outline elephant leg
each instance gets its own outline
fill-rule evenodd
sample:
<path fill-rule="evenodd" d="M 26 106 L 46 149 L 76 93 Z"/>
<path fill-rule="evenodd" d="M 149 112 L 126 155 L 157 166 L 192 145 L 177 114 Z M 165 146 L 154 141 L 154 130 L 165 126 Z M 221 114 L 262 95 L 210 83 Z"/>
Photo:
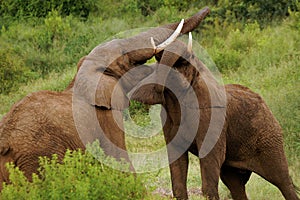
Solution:
<path fill-rule="evenodd" d="M 135 172 L 134 168 L 131 161 L 130 161 L 125 142 L 125 136 L 123 122 L 123 118 L 122 111 L 120 111 L 102 110 L 98 109 L 100 110 L 97 110 L 97 117 L 103 133 L 101 138 L 100 139 L 100 145 L 103 149 L 106 154 L 115 158 L 118 160 L 125 159 L 129 164 L 129 169 L 131 172 Z"/>
<path fill-rule="evenodd" d="M 258 157 L 254 160 L 257 160 L 257 167 L 252 171 L 254 171 L 268 181 L 278 187 L 281 192 L 285 198 L 285 199 L 290 200 L 299 200 L 298 196 L 297 196 L 295 187 L 289 175 L 287 161 L 283 151 L 283 149 L 280 153 L 278 149 L 272 150 L 268 150 L 268 152 L 264 153 L 263 153 Z"/>
<path fill-rule="evenodd" d="M 224 162 L 225 158 L 225 152 L 224 150 L 226 145 L 224 141 L 226 141 L 221 137 L 225 137 L 224 136 L 223 134 L 219 139 L 217 144 L 214 147 L 209 154 L 202 158 L 200 158 L 201 177 L 202 181 L 202 189 L 203 195 L 207 197 L 210 200 L 218 200 L 219 198 L 218 190 L 218 186 L 221 170 L 221 168 Z"/>
<path fill-rule="evenodd" d="M 13 160 L 10 154 L 6 155 L 3 155 L 5 156 L 0 155 L 0 193 L 3 187 L 3 182 L 4 182 L 8 183 L 9 181 L 9 175 L 8 171 L 6 167 L 6 164 L 10 162 L 13 162 Z"/>
<path fill-rule="evenodd" d="M 207 199 L 212 200 L 219 200 L 218 189 L 218 185 L 220 173 L 220 167 L 213 161 L 208 159 L 204 159 L 207 157 L 200 159 L 201 173 L 202 185 L 202 189 L 203 195 L 207 197 Z"/>
<path fill-rule="evenodd" d="M 203 194 L 207 199 L 212 200 L 219 200 L 218 187 L 219 180 L 221 171 L 221 168 L 225 160 L 226 147 L 226 143 L 225 132 L 222 132 L 217 142 L 211 150 L 206 156 L 201 158 L 201 154 L 199 155 L 200 159 L 201 176 L 202 182 L 202 190 Z M 197 144 L 198 146 L 199 152 L 201 152 L 201 146 L 203 145 L 199 139 Z M 202 135 L 204 134 L 199 134 Z"/>
<path fill-rule="evenodd" d="M 180 156 L 177 160 L 169 164 L 171 176 L 172 185 L 172 189 L 174 198 L 179 199 L 188 199 L 187 188 L 187 183 L 188 163 L 188 152 L 185 152 L 184 154 Z"/>
<path fill-rule="evenodd" d="M 252 172 L 247 170 L 242 171 L 242 170 L 228 166 L 223 165 L 221 169 L 221 179 L 226 186 L 227 186 L 231 193 L 233 199 L 236 200 L 246 200 L 248 199 L 246 195 L 245 189 L 245 185 L 249 179 Z"/>

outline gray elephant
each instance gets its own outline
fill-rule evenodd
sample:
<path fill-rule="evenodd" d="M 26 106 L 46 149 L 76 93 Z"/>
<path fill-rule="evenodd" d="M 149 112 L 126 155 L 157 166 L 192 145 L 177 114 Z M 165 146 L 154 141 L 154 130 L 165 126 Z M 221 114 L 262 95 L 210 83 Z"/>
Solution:
<path fill-rule="evenodd" d="M 188 151 L 200 158 L 200 162 L 203 194 L 210 199 L 219 199 L 218 190 L 219 177 L 229 189 L 233 198 L 237 200 L 247 199 L 245 185 L 249 179 L 252 172 L 256 173 L 280 189 L 286 200 L 298 200 L 294 185 L 289 175 L 287 160 L 284 152 L 282 130 L 278 122 L 262 98 L 256 93 L 244 86 L 235 84 L 221 85 L 217 82 L 211 73 L 192 51 L 192 42 L 191 37 L 188 46 L 178 40 L 170 45 L 162 52 L 156 55 L 157 62 L 153 67 L 156 71 L 141 82 L 131 91 L 133 99 L 148 104 L 162 104 L 161 118 L 164 123 L 163 130 L 169 158 L 173 193 L 177 199 L 188 199 L 187 189 Z M 157 76 L 165 84 L 157 84 Z"/>
<path fill-rule="evenodd" d="M 61 159 L 67 149 L 84 149 L 86 144 L 92 142 L 96 139 L 100 140 L 100 144 L 106 154 L 130 162 L 126 151 L 122 119 L 122 110 L 128 106 L 128 101 L 122 90 L 123 86 L 129 88 L 152 72 L 151 68 L 141 65 L 171 43 L 179 34 L 193 31 L 210 10 L 206 8 L 185 21 L 185 23 L 175 23 L 160 27 L 154 28 L 130 38 L 114 40 L 99 45 L 77 64 L 79 69 L 76 76 L 66 90 L 62 92 L 41 91 L 30 94 L 14 105 L 9 112 L 5 115 L 0 123 L 0 190 L 3 182 L 9 182 L 9 176 L 5 166 L 6 162 L 12 162 L 22 170 L 27 178 L 31 179 L 31 174 L 38 169 L 38 156 L 50 156 L 55 153 Z M 118 84 L 119 78 L 134 67 L 140 67 L 140 73 Z M 155 43 L 160 45 L 156 47 Z"/>

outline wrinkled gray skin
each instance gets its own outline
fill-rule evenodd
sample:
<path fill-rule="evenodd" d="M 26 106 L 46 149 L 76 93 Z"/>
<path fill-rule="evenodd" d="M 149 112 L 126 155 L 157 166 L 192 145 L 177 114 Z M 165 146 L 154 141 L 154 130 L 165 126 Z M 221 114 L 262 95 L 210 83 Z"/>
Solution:
<path fill-rule="evenodd" d="M 164 64 L 171 67 L 179 72 L 177 76 L 168 74 L 166 83 L 176 84 L 177 92 L 165 87 L 161 93 L 161 87 L 154 84 L 144 85 L 134 92 L 131 98 L 150 105 L 161 104 L 165 110 L 162 114 L 162 121 L 166 121 L 163 127 L 169 157 L 173 194 L 177 199 L 188 199 L 187 189 L 188 151 L 200 158 L 200 162 L 203 194 L 210 199 L 219 199 L 218 190 L 219 176 L 229 189 L 233 199 L 239 200 L 246 199 L 245 186 L 253 171 L 279 188 L 286 200 L 299 200 L 288 172 L 287 160 L 284 153 L 282 132 L 281 127 L 264 101 L 260 96 L 244 86 L 233 84 L 223 86 L 218 84 L 209 71 L 193 53 L 187 51 L 187 46 L 180 41 L 176 41 L 166 48 L 164 52 L 156 56 L 159 66 L 153 66 L 157 69 Z M 212 131 L 221 131 L 215 146 L 207 155 L 203 151 L 204 139 L 210 125 L 214 127 L 222 125 L 222 129 Z M 197 103 L 190 101 L 188 94 L 192 89 L 195 93 L 198 99 Z M 192 110 L 198 110 L 201 118 L 197 121 L 193 120 Z M 181 142 L 171 142 L 176 134 L 181 134 Z M 146 82 L 158 75 L 155 72 L 142 81 Z M 196 136 L 189 137 L 195 127 L 197 131 Z M 211 118 L 215 108 L 219 117 Z M 174 161 L 173 157 L 179 152 L 183 154 Z M 190 145 L 186 149 L 182 148 L 186 143 Z M 184 127 L 180 132 L 178 126 Z M 224 119 L 225 123 L 218 123 Z"/>
<path fill-rule="evenodd" d="M 126 151 L 122 119 L 122 110 L 128 105 L 121 86 L 117 84 L 117 80 L 128 70 L 145 62 L 153 56 L 155 52 L 150 40 L 153 36 L 156 45 L 166 40 L 173 32 L 179 23 L 175 23 L 160 27 L 151 29 L 136 36 L 126 39 L 114 40 L 98 46 L 79 63 L 76 77 L 64 92 L 41 91 L 30 94 L 14 105 L 11 109 L 3 118 L 0 123 L 0 191 L 2 188 L 2 182 L 8 182 L 8 173 L 5 166 L 6 162 L 12 162 L 24 172 L 25 176 L 31 179 L 32 172 L 37 172 L 39 156 L 50 156 L 55 153 L 61 160 L 67 148 L 72 150 L 80 148 L 84 149 L 86 143 L 99 139 L 100 143 L 106 154 L 129 161 Z M 200 22 L 210 10 L 206 8 L 201 11 L 186 21 L 181 32 L 186 33 L 197 27 Z M 141 66 L 142 72 L 124 81 L 123 86 L 129 88 L 138 81 L 151 73 L 151 68 L 146 68 Z M 115 87 L 116 91 L 115 100 L 111 99 Z"/>

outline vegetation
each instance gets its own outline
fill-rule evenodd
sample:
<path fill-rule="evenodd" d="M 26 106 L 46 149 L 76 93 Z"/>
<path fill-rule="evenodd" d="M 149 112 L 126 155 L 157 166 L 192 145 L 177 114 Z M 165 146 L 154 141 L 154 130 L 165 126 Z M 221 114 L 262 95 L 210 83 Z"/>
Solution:
<path fill-rule="evenodd" d="M 292 177 L 296 185 L 300 186 L 299 170 L 300 166 L 300 108 L 299 86 L 300 69 L 300 3 L 296 0 L 271 0 L 258 2 L 250 0 L 218 1 L 197 1 L 142 0 L 102 1 L 90 0 L 82 1 L 54 0 L 40 1 L 28 0 L 24 1 L 0 0 L 0 105 L 0 118 L 8 111 L 13 104 L 31 92 L 39 90 L 63 90 L 75 74 L 77 61 L 99 44 L 120 32 L 133 28 L 155 26 L 188 17 L 206 5 L 212 7 L 212 12 L 203 25 L 194 32 L 193 36 L 206 50 L 223 76 L 224 83 L 240 83 L 261 94 L 284 129 L 285 146 Z M 123 199 L 134 198 L 138 199 L 165 198 L 159 194 L 155 196 L 151 191 L 167 191 L 171 189 L 168 168 L 163 168 L 157 172 L 144 174 L 134 181 L 130 175 L 112 170 L 97 162 L 88 154 L 77 152 L 67 152 L 63 163 L 58 163 L 56 157 L 51 159 L 41 158 L 41 177 L 35 175 L 32 183 L 27 182 L 19 171 L 10 166 L 12 184 L 5 186 L 0 199 L 78 199 L 82 194 L 85 198 Z M 280 192 L 260 178 L 253 176 L 246 191 L 252 199 L 282 199 Z M 140 139 L 127 136 L 127 144 L 130 152 L 147 152 L 154 151 L 162 147 L 163 143 L 162 133 L 153 136 Z M 138 125 L 155 127 L 146 112 L 149 108 L 135 102 L 129 110 L 130 116 Z M 190 189 L 199 188 L 201 184 L 199 176 L 200 172 L 197 159 L 192 157 L 188 184 Z M 228 190 L 220 183 L 221 198 L 228 198 Z M 131 125 L 125 125 L 129 132 L 133 130 Z M 192 195 L 192 199 L 199 199 L 196 195 Z M 208 67 L 214 67 L 211 62 Z M 119 189 L 114 191 L 117 184 Z"/>
<path fill-rule="evenodd" d="M 146 190 L 140 177 L 136 177 L 131 173 L 125 173 L 118 170 L 114 170 L 99 162 L 94 156 L 96 151 L 96 158 L 105 157 L 104 153 L 99 146 L 99 143 L 95 143 L 89 147 L 88 153 L 89 152 L 93 151 L 93 155 L 89 153 L 84 154 L 80 151 L 67 151 L 62 163 L 59 163 L 57 156 L 55 155 L 50 159 L 45 157 L 40 159 L 39 177 L 34 173 L 32 182 L 28 182 L 25 176 L 18 169 L 14 169 L 12 165 L 8 165 L 10 176 L 11 184 L 5 186 L 1 195 L 2 199 L 12 200 L 19 199 L 75 199 L 86 199 L 90 200 L 95 199 L 113 199 L 117 200 L 122 199 L 141 199 L 146 195 Z M 128 164 L 122 164 L 110 158 L 105 158 L 108 163 L 112 166 L 125 168 L 129 168 Z"/>

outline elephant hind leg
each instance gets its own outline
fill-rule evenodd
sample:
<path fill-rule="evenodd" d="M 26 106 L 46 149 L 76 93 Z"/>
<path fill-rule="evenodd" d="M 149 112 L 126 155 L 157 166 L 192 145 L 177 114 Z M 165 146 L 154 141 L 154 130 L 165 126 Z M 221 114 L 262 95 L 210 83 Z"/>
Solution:
<path fill-rule="evenodd" d="M 249 179 L 251 175 L 252 172 L 247 170 L 240 170 L 240 169 L 224 165 L 223 165 L 221 169 L 221 174 L 220 172 L 221 179 L 226 186 L 227 186 L 231 193 L 233 199 L 238 200 L 247 200 L 247 198 L 245 190 L 245 185 Z"/>
<path fill-rule="evenodd" d="M 7 182 L 9 182 L 9 175 L 8 171 L 6 167 L 6 164 L 10 162 L 13 162 L 13 160 L 10 154 L 9 154 L 5 156 L 0 156 L 0 193 L 3 187 L 3 182 L 9 183 Z"/>
<path fill-rule="evenodd" d="M 266 154 L 261 155 L 256 159 L 258 160 L 257 164 L 257 168 L 252 171 L 254 171 L 268 181 L 278 187 L 281 192 L 285 198 L 285 199 L 290 200 L 299 200 L 299 199 L 296 193 L 296 190 L 293 183 L 288 171 L 288 166 L 286 158 L 282 150 L 282 153 L 279 153 L 271 156 Z"/>

